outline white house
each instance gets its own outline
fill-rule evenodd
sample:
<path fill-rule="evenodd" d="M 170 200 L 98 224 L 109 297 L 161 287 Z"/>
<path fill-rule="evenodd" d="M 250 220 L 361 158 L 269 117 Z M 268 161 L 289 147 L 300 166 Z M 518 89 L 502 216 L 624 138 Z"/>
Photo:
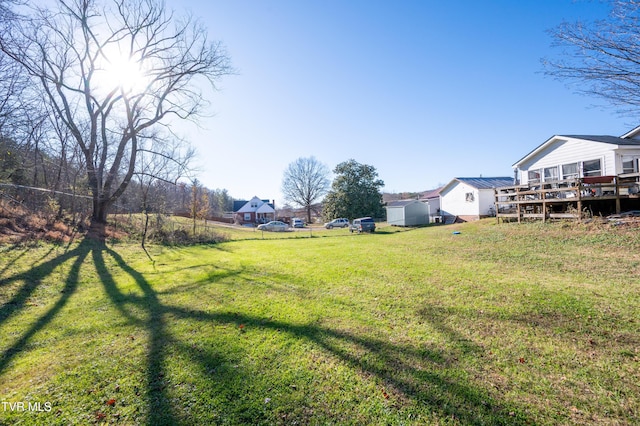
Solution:
<path fill-rule="evenodd" d="M 250 201 L 234 201 L 234 219 L 237 223 L 248 224 L 265 223 L 275 219 L 275 210 L 274 205 L 267 200 L 262 200 L 255 196 Z"/>
<path fill-rule="evenodd" d="M 518 183 L 532 185 L 541 182 L 600 176 L 615 176 L 623 174 L 640 172 L 638 162 L 640 155 L 640 126 L 620 137 L 608 136 L 578 135 L 555 135 L 516 162 L 513 166 Z"/>
<path fill-rule="evenodd" d="M 484 217 L 494 216 L 495 212 L 495 188 L 513 185 L 513 178 L 507 177 L 488 177 L 468 178 L 458 177 L 451 181 L 440 190 L 440 205 L 441 213 L 445 218 L 445 222 L 457 218 L 463 221 L 477 220 Z"/>
<path fill-rule="evenodd" d="M 387 223 L 396 226 L 416 226 L 428 224 L 429 220 L 428 208 L 427 204 L 417 200 L 400 200 L 389 202 L 386 207 L 387 211 Z"/>

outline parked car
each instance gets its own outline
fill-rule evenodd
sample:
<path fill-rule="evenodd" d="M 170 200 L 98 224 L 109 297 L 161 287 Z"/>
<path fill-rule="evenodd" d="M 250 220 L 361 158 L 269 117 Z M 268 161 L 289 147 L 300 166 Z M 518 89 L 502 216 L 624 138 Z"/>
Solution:
<path fill-rule="evenodd" d="M 345 218 L 338 218 L 329 222 L 324 225 L 326 229 L 331 229 L 335 227 L 343 228 L 349 226 L 349 220 Z"/>
<path fill-rule="evenodd" d="M 370 217 L 366 217 L 362 218 L 354 219 L 354 220 L 350 227 L 350 232 L 359 232 L 357 233 L 366 232 L 375 232 L 376 226 L 374 220 Z"/>
<path fill-rule="evenodd" d="M 304 223 L 301 219 L 297 218 L 293 218 L 291 221 L 291 226 L 295 228 L 302 228 L 304 227 Z"/>
<path fill-rule="evenodd" d="M 263 231 L 286 231 L 289 227 L 286 223 L 279 221 L 271 221 L 267 223 L 259 225 L 256 229 Z"/>

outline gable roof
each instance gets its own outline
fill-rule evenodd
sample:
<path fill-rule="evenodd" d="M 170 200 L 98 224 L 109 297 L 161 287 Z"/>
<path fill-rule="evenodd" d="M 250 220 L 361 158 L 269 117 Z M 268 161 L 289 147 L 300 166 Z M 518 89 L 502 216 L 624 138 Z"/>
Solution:
<path fill-rule="evenodd" d="M 256 211 L 256 213 L 273 213 L 276 211 L 275 210 L 270 204 L 265 202 L 261 205 L 260 205 Z"/>
<path fill-rule="evenodd" d="M 636 136 L 640 133 L 640 125 L 639 125 L 628 132 L 622 135 L 621 138 L 630 139 L 634 138 Z"/>

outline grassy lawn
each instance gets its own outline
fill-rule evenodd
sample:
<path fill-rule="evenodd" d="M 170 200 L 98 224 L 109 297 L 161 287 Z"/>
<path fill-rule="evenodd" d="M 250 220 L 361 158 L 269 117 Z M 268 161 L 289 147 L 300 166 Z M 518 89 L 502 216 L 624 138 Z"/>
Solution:
<path fill-rule="evenodd" d="M 375 234 L 352 235 L 343 230 L 279 234 L 228 232 L 229 242 L 206 246 L 149 248 L 154 264 L 137 245 L 109 242 L 105 248 L 88 241 L 69 245 L 0 246 L 0 424 L 262 424 L 453 424 L 555 425 L 560 424 L 640 424 L 640 230 L 620 227 L 555 224 L 496 225 L 493 220 L 478 223 L 404 231 L 388 227 Z"/>

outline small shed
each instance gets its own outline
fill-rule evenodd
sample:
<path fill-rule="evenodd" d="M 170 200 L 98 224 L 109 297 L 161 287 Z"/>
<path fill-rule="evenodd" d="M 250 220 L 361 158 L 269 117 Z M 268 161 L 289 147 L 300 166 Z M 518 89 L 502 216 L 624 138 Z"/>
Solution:
<path fill-rule="evenodd" d="M 389 202 L 386 207 L 387 211 L 387 223 L 396 226 L 416 226 L 428 224 L 429 220 L 428 205 L 417 200 L 401 200 Z"/>

